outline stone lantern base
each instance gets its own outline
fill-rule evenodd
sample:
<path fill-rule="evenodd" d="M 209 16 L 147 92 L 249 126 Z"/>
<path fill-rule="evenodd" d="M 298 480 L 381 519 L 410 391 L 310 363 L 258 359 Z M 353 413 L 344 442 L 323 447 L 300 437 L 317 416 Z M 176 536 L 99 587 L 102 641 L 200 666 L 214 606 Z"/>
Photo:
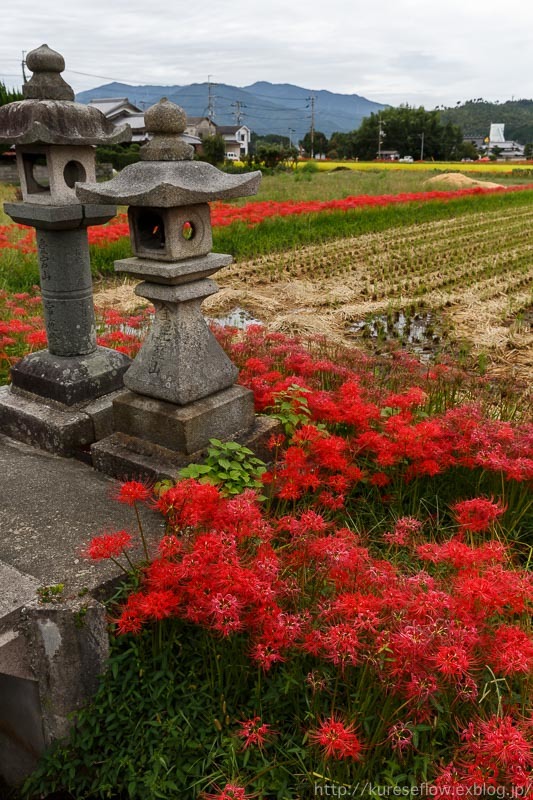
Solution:
<path fill-rule="evenodd" d="M 119 431 L 91 445 L 92 462 L 95 469 L 119 480 L 139 479 L 151 482 L 164 479 L 177 480 L 181 469 L 191 463 L 198 463 L 204 460 L 209 442 L 207 437 L 202 439 L 203 443 L 197 450 L 188 452 L 173 450 L 166 446 L 152 442 L 140 436 L 135 436 Z M 253 423 L 248 429 L 231 429 L 222 430 L 222 424 L 217 430 L 213 429 L 210 437 L 234 441 L 252 450 L 257 457 L 267 462 L 271 459 L 271 451 L 268 447 L 268 442 L 271 436 L 281 432 L 280 423 L 275 419 L 265 416 L 255 416 Z M 187 421 L 182 420 L 181 432 L 184 437 L 191 433 L 190 444 L 194 441 L 194 435 L 200 416 L 195 420 L 193 416 Z M 142 418 L 151 426 L 164 418 L 165 409 L 161 407 L 162 416 L 156 414 L 150 419 L 151 414 Z M 115 403 L 128 405 L 128 393 L 117 396 Z M 133 416 L 140 412 L 140 408 L 130 408 L 127 413 Z M 224 414 L 220 413 L 219 420 L 221 424 Z M 161 406 L 169 405 L 161 402 Z"/>

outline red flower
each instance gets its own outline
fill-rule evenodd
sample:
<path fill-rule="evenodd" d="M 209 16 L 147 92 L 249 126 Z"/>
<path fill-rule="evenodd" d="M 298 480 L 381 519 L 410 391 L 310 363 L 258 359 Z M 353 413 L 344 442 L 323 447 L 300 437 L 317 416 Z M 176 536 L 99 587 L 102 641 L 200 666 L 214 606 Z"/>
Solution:
<path fill-rule="evenodd" d="M 207 800 L 250 800 L 253 796 L 245 793 L 245 788 L 229 782 L 223 789 L 217 789 L 217 794 L 204 794 L 203 797 Z"/>
<path fill-rule="evenodd" d="M 118 502 L 132 506 L 137 502 L 145 502 L 150 499 L 152 492 L 150 488 L 144 483 L 132 480 L 122 483 L 119 489 L 116 491 L 115 498 Z"/>
<path fill-rule="evenodd" d="M 132 547 L 132 537 L 126 530 L 121 530 L 114 533 L 104 534 L 93 538 L 86 549 L 86 555 L 90 558 L 95 561 L 117 557 L 127 548 Z"/>
<path fill-rule="evenodd" d="M 261 749 L 265 742 L 267 737 L 272 734 L 270 725 L 261 722 L 261 719 L 258 715 L 248 720 L 239 722 L 241 728 L 236 734 L 243 739 L 243 748 L 245 749 L 251 746 L 257 746 Z"/>
<path fill-rule="evenodd" d="M 505 509 L 500 505 L 486 498 L 479 497 L 456 503 L 452 507 L 455 518 L 462 530 L 474 532 L 482 532 L 488 530 L 492 522 L 504 513 Z"/>
<path fill-rule="evenodd" d="M 360 759 L 361 755 L 362 746 L 355 732 L 355 726 L 352 724 L 346 724 L 338 718 L 332 716 L 322 721 L 316 730 L 310 732 L 309 739 L 314 743 L 322 747 L 325 758 L 346 759 L 350 758 L 356 760 Z"/>

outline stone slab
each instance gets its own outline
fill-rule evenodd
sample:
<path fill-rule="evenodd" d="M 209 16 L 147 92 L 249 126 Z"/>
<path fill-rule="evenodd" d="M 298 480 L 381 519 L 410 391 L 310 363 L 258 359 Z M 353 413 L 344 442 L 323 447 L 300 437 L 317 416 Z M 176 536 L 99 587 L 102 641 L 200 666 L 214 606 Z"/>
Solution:
<path fill-rule="evenodd" d="M 241 386 L 234 386 L 184 406 L 178 406 L 174 404 L 129 392 L 120 395 L 113 401 L 115 430 L 140 438 L 169 449 L 187 454 L 194 453 L 207 445 L 210 438 L 231 439 L 236 432 L 251 428 L 254 422 L 254 412 L 253 395 L 251 391 Z"/>
<path fill-rule="evenodd" d="M 232 255 L 213 253 L 208 255 L 171 262 L 157 262 L 153 260 L 138 258 L 121 259 L 114 262 L 115 271 L 127 273 L 136 277 L 141 277 L 153 283 L 172 285 L 196 281 L 215 273 L 220 269 L 232 263 Z"/>
<path fill-rule="evenodd" d="M 98 470 L 121 480 L 132 479 L 155 481 L 168 479 L 177 481 L 181 469 L 191 463 L 201 463 L 207 455 L 207 447 L 190 454 L 179 453 L 149 442 L 138 437 L 129 436 L 123 433 L 116 433 L 111 436 L 93 445 L 91 449 L 94 466 Z M 268 441 L 272 435 L 282 432 L 279 421 L 267 416 L 256 416 L 253 427 L 249 430 L 236 432 L 232 439 L 249 448 L 260 458 L 267 463 L 271 457 L 271 451 L 268 447 Z"/>
<path fill-rule="evenodd" d="M 96 564 L 83 558 L 82 553 L 93 536 L 104 531 L 127 529 L 136 535 L 135 515 L 132 509 L 112 499 L 117 487 L 116 482 L 79 461 L 59 457 L 0 435 L 0 470 L 2 477 L 0 484 L 0 561 L 43 586 L 63 583 L 65 587 L 63 595 L 65 599 L 75 599 L 80 591 L 99 592 L 101 587 L 113 582 L 122 574 L 118 566 L 106 561 Z M 164 532 L 163 519 L 143 506 L 141 510 L 148 538 L 156 539 Z M 140 547 L 134 551 L 134 559 L 141 557 Z"/>
<path fill-rule="evenodd" d="M 131 360 L 124 354 L 109 348 L 98 347 L 94 352 L 78 356 L 56 356 L 46 350 L 31 353 L 11 368 L 12 385 L 30 393 L 54 400 L 68 406 L 97 398 L 122 388 L 123 382 L 123 375 L 131 364 Z"/>
<path fill-rule="evenodd" d="M 115 205 L 84 205 L 72 203 L 68 205 L 43 205 L 26 202 L 19 203 L 4 203 L 4 210 L 15 222 L 44 230 L 61 230 L 81 228 L 105 223 L 114 217 L 118 213 Z"/>
<path fill-rule="evenodd" d="M 26 393 L 18 392 L 11 387 L 0 387 L 0 433 L 37 448 L 60 455 L 82 457 L 83 453 L 95 439 L 95 432 L 92 419 L 88 414 L 65 407 L 60 408 L 58 404 Z"/>
<path fill-rule="evenodd" d="M 12 613 L 15 612 L 27 603 L 35 599 L 37 589 L 39 585 L 39 581 L 32 576 L 24 573 L 8 564 L 0 561 L 0 585 L 2 588 L 0 595 L 0 633 L 6 628 L 5 623 Z"/>

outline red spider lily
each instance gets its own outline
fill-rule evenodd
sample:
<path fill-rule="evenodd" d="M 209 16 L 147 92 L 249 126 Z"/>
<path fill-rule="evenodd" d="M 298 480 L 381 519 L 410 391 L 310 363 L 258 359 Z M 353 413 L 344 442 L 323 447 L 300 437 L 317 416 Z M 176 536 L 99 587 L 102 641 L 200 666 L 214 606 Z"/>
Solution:
<path fill-rule="evenodd" d="M 203 797 L 207 800 L 251 800 L 255 795 L 247 794 L 245 788 L 229 782 L 223 789 L 217 789 L 215 794 L 204 794 Z"/>
<path fill-rule="evenodd" d="M 455 762 L 448 765 L 440 770 L 434 782 L 434 787 L 449 795 L 458 796 L 464 792 L 448 790 L 460 787 L 470 787 L 486 785 L 525 790 L 519 796 L 530 797 L 531 771 L 533 767 L 533 745 L 528 724 L 518 721 L 508 714 L 502 717 L 494 715 L 485 720 L 479 718 L 470 723 L 461 733 L 462 743 L 458 749 Z"/>
<path fill-rule="evenodd" d="M 93 538 L 86 549 L 86 555 L 91 559 L 95 561 L 114 558 L 121 555 L 125 550 L 132 547 L 132 537 L 126 530 L 121 530 L 113 533 L 102 534 Z"/>
<path fill-rule="evenodd" d="M 120 503 L 132 506 L 139 502 L 147 502 L 152 496 L 152 491 L 150 487 L 144 483 L 132 480 L 122 483 L 114 493 L 114 498 Z"/>
<path fill-rule="evenodd" d="M 270 724 L 262 723 L 260 716 L 256 716 L 251 719 L 239 722 L 240 728 L 236 733 L 243 741 L 243 750 L 255 745 L 260 749 L 262 749 L 268 737 L 273 735 Z"/>
<path fill-rule="evenodd" d="M 459 502 L 452 506 L 452 511 L 457 522 L 462 530 L 474 532 L 484 532 L 490 527 L 491 523 L 504 513 L 505 509 L 499 504 L 486 498 L 479 497 Z"/>
<path fill-rule="evenodd" d="M 221 502 L 221 497 L 217 488 L 209 484 L 201 484 L 191 479 L 187 479 L 179 482 L 176 486 L 169 489 L 158 499 L 156 506 L 167 518 L 170 524 L 177 530 L 191 526 L 196 526 L 204 524 L 209 525 Z"/>
<path fill-rule="evenodd" d="M 362 745 L 355 731 L 355 725 L 344 723 L 341 719 L 331 716 L 321 722 L 317 728 L 309 733 L 309 740 L 321 747 L 325 758 L 344 759 L 348 759 L 359 760 L 361 757 Z"/>
<path fill-rule="evenodd" d="M 383 534 L 383 540 L 390 544 L 399 545 L 406 545 L 411 543 L 415 535 L 422 527 L 422 522 L 411 517 L 404 517 L 397 520 L 393 532 Z"/>
<path fill-rule="evenodd" d="M 387 739 L 390 743 L 393 750 L 400 754 L 400 756 L 413 747 L 413 727 L 408 724 L 402 722 L 398 722 L 390 727 L 388 731 Z"/>

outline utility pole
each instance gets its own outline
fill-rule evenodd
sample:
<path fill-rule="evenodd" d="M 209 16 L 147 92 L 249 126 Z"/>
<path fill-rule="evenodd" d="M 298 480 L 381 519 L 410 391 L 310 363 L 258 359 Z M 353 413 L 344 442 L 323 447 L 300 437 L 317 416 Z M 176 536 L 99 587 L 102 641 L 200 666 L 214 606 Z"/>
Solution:
<path fill-rule="evenodd" d="M 424 159 L 424 132 L 422 132 L 421 135 L 421 151 L 420 160 L 423 161 Z"/>
<path fill-rule="evenodd" d="M 215 111 L 215 96 L 213 91 L 217 84 L 211 82 L 211 75 L 208 75 L 208 110 L 207 115 L 210 121 L 214 123 Z"/>
<path fill-rule="evenodd" d="M 230 105 L 237 110 L 233 111 L 237 125 L 242 125 L 242 120 L 244 113 L 241 111 L 241 107 L 246 108 L 245 104 L 241 101 L 236 101 Z"/>
<path fill-rule="evenodd" d="M 382 159 L 381 158 L 381 150 L 383 131 L 381 119 L 381 112 L 378 112 L 378 160 Z"/>
<path fill-rule="evenodd" d="M 22 57 L 21 66 L 22 70 L 23 84 L 27 83 L 27 77 L 25 71 L 25 55 L 26 51 L 22 51 Z"/>
<path fill-rule="evenodd" d="M 310 141 L 311 139 L 311 153 L 310 153 L 312 160 L 314 157 L 314 146 L 315 124 L 315 97 L 316 96 L 312 95 L 306 99 L 310 102 L 311 114 Z"/>
<path fill-rule="evenodd" d="M 288 128 L 289 136 L 289 146 L 291 150 L 292 148 L 292 134 L 294 134 L 296 129 Z"/>

